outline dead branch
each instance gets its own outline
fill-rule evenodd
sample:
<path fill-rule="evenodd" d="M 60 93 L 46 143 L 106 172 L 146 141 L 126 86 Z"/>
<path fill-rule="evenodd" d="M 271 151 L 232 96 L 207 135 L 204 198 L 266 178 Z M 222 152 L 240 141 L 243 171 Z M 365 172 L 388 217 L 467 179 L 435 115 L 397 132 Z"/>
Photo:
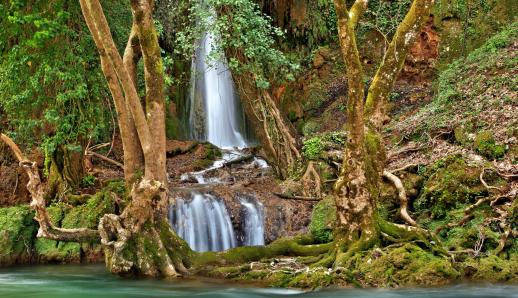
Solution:
<path fill-rule="evenodd" d="M 89 151 L 85 154 L 87 155 L 96 157 L 102 160 L 110 163 L 116 166 L 122 168 L 120 169 L 124 169 L 124 165 L 114 160 L 103 155 L 92 151 Z M 108 144 L 109 146 L 109 143 Z"/>
<path fill-rule="evenodd" d="M 383 176 L 387 179 L 392 182 L 398 191 L 398 195 L 400 203 L 400 214 L 404 221 L 408 224 L 412 226 L 417 226 L 416 222 L 412 219 L 408 213 L 408 199 L 406 193 L 406 191 L 402 182 L 398 177 L 390 172 L 386 171 L 383 172 Z"/>
<path fill-rule="evenodd" d="M 97 230 L 94 230 L 85 228 L 69 229 L 57 228 L 51 221 L 46 209 L 45 194 L 44 188 L 41 182 L 37 164 L 26 159 L 19 147 L 7 136 L 4 134 L 0 135 L 1 140 L 7 144 L 14 153 L 20 163 L 20 166 L 25 170 L 29 177 L 29 181 L 27 185 L 27 189 L 30 193 L 32 198 L 30 205 L 35 212 L 35 220 L 39 222 L 40 227 L 36 236 L 58 241 L 73 242 L 100 242 L 100 236 Z"/>
<path fill-rule="evenodd" d="M 319 201 L 323 199 L 315 197 L 310 197 L 291 195 L 279 193 L 272 193 L 275 195 L 283 199 L 295 200 L 308 201 Z"/>

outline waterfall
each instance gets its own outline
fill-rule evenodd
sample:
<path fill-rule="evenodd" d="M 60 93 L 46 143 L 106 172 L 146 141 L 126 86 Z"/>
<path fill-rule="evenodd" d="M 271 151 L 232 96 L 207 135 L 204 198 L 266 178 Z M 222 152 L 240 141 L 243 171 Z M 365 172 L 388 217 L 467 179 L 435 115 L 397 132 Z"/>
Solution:
<path fill-rule="evenodd" d="M 206 251 L 222 251 L 236 246 L 236 240 L 231 222 L 225 205 L 223 201 L 209 194 L 203 194 L 192 192 L 192 200 L 185 200 L 182 198 L 176 198 L 176 206 L 170 206 L 169 213 L 169 218 L 170 222 L 180 237 L 187 241 L 187 242 L 193 250 L 201 252 Z"/>
<path fill-rule="evenodd" d="M 212 32 L 206 32 L 201 39 L 197 48 L 195 57 L 192 61 L 189 124 L 192 138 L 199 140 L 205 140 L 221 148 L 226 148 L 233 147 L 244 148 L 248 145 L 243 135 L 245 130 L 244 119 L 244 112 L 237 98 L 232 77 L 223 54 L 217 55 L 223 59 L 215 61 L 207 61 L 209 56 L 213 56 L 215 51 L 215 43 L 218 41 Z"/>
<path fill-rule="evenodd" d="M 243 237 L 242 244 L 245 246 L 252 246 L 263 245 L 265 244 L 264 237 L 264 227 L 263 208 L 262 204 L 254 199 L 252 199 L 245 197 L 241 197 L 240 202 L 243 207 L 243 212 L 244 218 L 242 221 Z"/>

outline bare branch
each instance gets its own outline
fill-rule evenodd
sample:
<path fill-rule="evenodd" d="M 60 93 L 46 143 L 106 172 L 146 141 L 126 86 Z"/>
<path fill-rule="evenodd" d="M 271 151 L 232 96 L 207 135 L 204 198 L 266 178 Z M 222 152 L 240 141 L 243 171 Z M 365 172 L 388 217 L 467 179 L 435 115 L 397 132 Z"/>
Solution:
<path fill-rule="evenodd" d="M 35 220 L 39 222 L 40 227 L 36 236 L 53 240 L 69 242 L 100 242 L 100 236 L 97 230 L 87 229 L 88 228 L 64 229 L 55 227 L 51 221 L 46 209 L 46 203 L 44 197 L 45 194 L 43 185 L 42 185 L 38 169 L 37 164 L 26 159 L 24 155 L 17 145 L 10 138 L 4 134 L 1 134 L 0 137 L 10 148 L 14 153 L 19 162 L 21 167 L 26 171 L 29 177 L 27 188 L 31 195 L 32 199 L 30 205 L 33 210 L 35 210 Z"/>

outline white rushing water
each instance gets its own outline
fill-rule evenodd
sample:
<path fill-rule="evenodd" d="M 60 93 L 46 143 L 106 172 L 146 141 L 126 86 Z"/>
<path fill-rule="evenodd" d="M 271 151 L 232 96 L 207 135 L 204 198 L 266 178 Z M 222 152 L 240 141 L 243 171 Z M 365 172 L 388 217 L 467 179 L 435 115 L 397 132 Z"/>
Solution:
<path fill-rule="evenodd" d="M 200 41 L 192 64 L 191 79 L 191 106 L 189 119 L 192 137 L 199 140 L 205 140 L 221 148 L 228 148 L 235 147 L 242 148 L 249 147 L 243 135 L 244 128 L 243 121 L 243 111 L 236 96 L 234 85 L 231 74 L 227 66 L 224 55 L 219 55 L 223 59 L 216 61 L 207 61 L 209 56 L 214 54 L 215 44 L 217 40 L 213 33 L 207 32 Z M 203 132 L 198 131 L 203 127 Z"/>
<path fill-rule="evenodd" d="M 187 241 L 187 242 L 193 250 L 201 252 L 206 251 L 222 251 L 236 246 L 236 240 L 232 224 L 225 205 L 223 201 L 209 194 L 192 193 L 192 200 L 185 200 L 181 198 L 176 198 L 176 206 L 171 206 L 169 210 L 169 218 L 170 222 L 180 237 Z"/>
<path fill-rule="evenodd" d="M 258 201 L 247 198 L 240 198 L 241 205 L 243 206 L 244 216 L 245 214 L 242 226 L 244 238 L 242 244 L 245 246 L 252 246 L 263 245 L 265 244 L 264 237 L 264 226 L 263 205 Z"/>

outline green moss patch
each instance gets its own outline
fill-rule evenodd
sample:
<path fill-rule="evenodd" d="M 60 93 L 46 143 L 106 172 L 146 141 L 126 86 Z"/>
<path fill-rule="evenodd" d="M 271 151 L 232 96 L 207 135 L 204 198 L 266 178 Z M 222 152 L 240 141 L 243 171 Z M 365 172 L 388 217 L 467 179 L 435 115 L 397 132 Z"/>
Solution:
<path fill-rule="evenodd" d="M 315 205 L 311 217 L 311 222 L 309 226 L 309 230 L 315 239 L 318 243 L 326 243 L 332 241 L 333 237 L 332 230 L 332 225 L 336 217 L 336 208 L 334 203 L 334 199 L 331 195 Z"/>
<path fill-rule="evenodd" d="M 37 231 L 37 223 L 33 220 L 34 214 L 28 205 L 21 205 L 19 206 L 4 208 L 0 208 L 0 266 L 8 266 L 10 265 L 29 262 L 31 257 L 31 251 L 33 240 Z"/>

